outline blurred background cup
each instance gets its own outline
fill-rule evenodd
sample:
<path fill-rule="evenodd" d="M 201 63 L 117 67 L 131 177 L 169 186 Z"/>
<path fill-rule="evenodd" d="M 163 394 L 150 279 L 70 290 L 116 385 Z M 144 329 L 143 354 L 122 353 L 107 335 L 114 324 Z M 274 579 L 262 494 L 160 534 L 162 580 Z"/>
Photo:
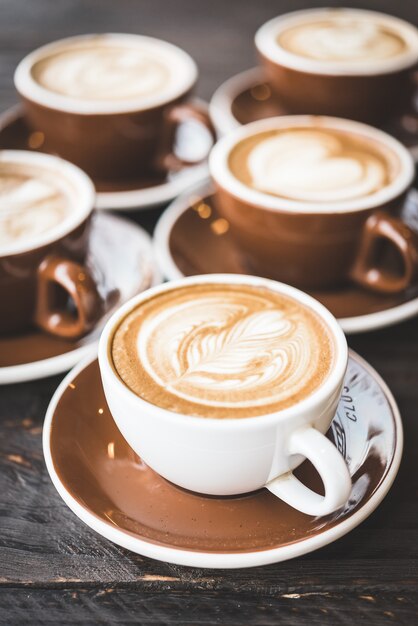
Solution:
<path fill-rule="evenodd" d="M 237 129 L 221 139 L 212 150 L 209 161 L 210 172 L 215 185 L 215 200 L 219 213 L 228 221 L 232 234 L 244 254 L 249 271 L 305 289 L 329 289 L 353 280 L 368 289 L 386 293 L 402 292 L 417 277 L 418 237 L 398 216 L 414 177 L 414 165 L 411 155 L 399 142 L 382 131 L 358 122 L 329 117 L 303 116 L 282 116 L 252 123 Z M 385 266 L 382 253 L 387 247 L 396 257 L 395 272 Z"/>
<path fill-rule="evenodd" d="M 26 331 L 35 325 L 47 332 L 65 338 L 76 338 L 91 330 L 103 311 L 103 305 L 94 280 L 84 263 L 90 235 L 90 220 L 95 198 L 94 186 L 86 174 L 75 166 L 57 157 L 24 151 L 12 151 L 2 150 L 0 154 L 0 195 L 3 199 L 0 205 L 0 334 Z M 62 215 L 56 215 L 58 203 L 62 206 Z"/>
<path fill-rule="evenodd" d="M 25 117 L 32 130 L 43 134 L 49 152 L 56 153 L 80 167 L 94 178 L 111 180 L 135 178 L 152 173 L 178 169 L 187 163 L 176 156 L 174 146 L 176 131 L 179 125 L 192 119 L 212 130 L 208 116 L 199 105 L 189 101 L 198 73 L 196 65 L 191 57 L 178 47 L 161 40 L 133 34 L 104 34 L 71 37 L 48 44 L 32 52 L 21 61 L 15 72 L 15 85 L 24 105 Z"/>
<path fill-rule="evenodd" d="M 413 25 L 392 16 L 372 11 L 340 8 L 326 8 L 297 11 L 274 18 L 263 25 L 256 33 L 255 42 L 258 53 L 268 79 L 280 102 L 289 113 L 332 115 L 374 123 L 390 118 L 409 104 L 415 87 L 413 71 L 418 61 L 418 29 Z"/>

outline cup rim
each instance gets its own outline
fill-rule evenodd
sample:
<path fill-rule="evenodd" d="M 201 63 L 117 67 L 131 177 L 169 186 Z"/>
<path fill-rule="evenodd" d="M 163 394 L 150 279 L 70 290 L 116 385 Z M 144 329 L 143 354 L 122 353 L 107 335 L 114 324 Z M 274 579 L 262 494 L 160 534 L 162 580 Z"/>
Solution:
<path fill-rule="evenodd" d="M 42 106 L 56 110 L 81 115 L 100 115 L 119 114 L 144 111 L 156 108 L 175 100 L 190 91 L 197 81 L 198 71 L 196 63 L 189 54 L 176 45 L 160 39 L 143 35 L 126 33 L 93 33 L 73 36 L 57 40 L 35 49 L 22 59 L 15 70 L 14 77 L 15 87 L 21 96 Z M 151 50 L 156 49 L 163 50 L 164 54 L 177 60 L 177 64 L 183 69 L 175 74 L 180 79 L 177 84 L 159 96 L 144 98 L 133 98 L 122 101 L 82 100 L 50 91 L 37 83 L 32 76 L 32 68 L 36 62 L 72 43 L 82 43 L 92 39 L 102 38 L 107 41 L 124 42 L 141 42 Z"/>
<path fill-rule="evenodd" d="M 363 123 L 336 117 L 309 115 L 290 115 L 276 117 L 255 121 L 232 130 L 218 141 L 211 151 L 209 157 L 209 169 L 212 179 L 221 187 L 245 203 L 272 211 L 307 214 L 319 214 L 352 213 L 382 206 L 406 192 L 413 182 L 415 174 L 415 166 L 411 154 L 400 142 L 385 132 Z M 381 144 L 394 152 L 400 161 L 401 171 L 394 181 L 382 189 L 367 196 L 356 199 L 323 203 L 317 202 L 307 202 L 279 197 L 251 188 L 240 181 L 232 173 L 228 165 L 229 156 L 232 150 L 240 141 L 262 132 L 289 127 L 293 127 L 313 126 L 317 128 L 326 128 L 355 133 Z"/>
<path fill-rule="evenodd" d="M 255 44 L 258 52 L 271 61 L 278 64 L 301 72 L 332 76 L 363 76 L 389 74 L 411 68 L 418 60 L 418 30 L 413 24 L 394 16 L 376 11 L 354 8 L 331 7 L 327 8 L 316 8 L 294 11 L 276 17 L 263 24 L 257 31 L 255 35 Z M 347 61 L 340 61 L 333 63 L 303 57 L 286 50 L 278 44 L 277 37 L 283 30 L 304 22 L 308 17 L 323 18 L 335 14 L 344 15 L 344 14 L 377 20 L 381 24 L 391 26 L 395 25 L 410 48 L 398 58 L 377 60 L 372 62 L 354 63 Z"/>
<path fill-rule="evenodd" d="M 106 379 L 110 377 L 112 384 L 116 385 L 118 393 L 128 401 L 136 403 L 139 408 L 160 418 L 176 422 L 180 425 L 186 425 L 192 428 L 231 429 L 253 429 L 277 422 L 281 422 L 296 416 L 310 408 L 314 409 L 337 391 L 342 385 L 348 361 L 348 350 L 346 338 L 338 322 L 326 307 L 307 294 L 292 286 L 269 279 L 255 276 L 232 274 L 209 274 L 181 278 L 158 285 L 134 297 L 117 310 L 107 322 L 100 336 L 98 351 L 98 359 L 105 391 L 107 386 Z M 242 418 L 226 418 L 202 417 L 177 413 L 153 404 L 136 395 L 119 377 L 111 361 L 110 344 L 114 331 L 124 317 L 139 304 L 156 295 L 184 286 L 204 283 L 242 284 L 267 288 L 291 297 L 314 310 L 321 318 L 329 329 L 335 343 L 335 359 L 332 370 L 321 386 L 308 396 L 290 407 L 272 413 Z"/>
<path fill-rule="evenodd" d="M 21 150 L 0 150 L 0 163 L 16 163 L 39 167 L 67 179 L 75 188 L 78 196 L 76 200 L 77 210 L 71 211 L 69 217 L 62 223 L 46 231 L 42 236 L 11 244 L 0 249 L 0 258 L 32 251 L 52 243 L 61 239 L 74 230 L 89 217 L 93 209 L 95 200 L 95 189 L 91 180 L 84 171 L 71 163 L 57 156 Z"/>

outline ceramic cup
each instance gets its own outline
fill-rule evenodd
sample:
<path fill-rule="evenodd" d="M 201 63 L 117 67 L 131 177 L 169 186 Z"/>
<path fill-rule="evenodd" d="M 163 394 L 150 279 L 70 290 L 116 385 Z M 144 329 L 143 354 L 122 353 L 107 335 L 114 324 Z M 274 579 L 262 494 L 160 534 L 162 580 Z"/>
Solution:
<path fill-rule="evenodd" d="M 256 33 L 255 42 L 258 53 L 272 87 L 289 113 L 332 115 L 376 123 L 393 115 L 409 104 L 415 87 L 412 71 L 418 63 L 418 30 L 415 26 L 392 16 L 376 12 L 353 9 L 328 8 L 297 11 L 274 18 L 263 25 Z M 346 31 L 337 42 L 339 56 L 331 62 L 319 56 L 310 57 L 291 52 L 280 44 L 280 38 L 287 29 L 309 24 L 324 23 L 331 19 L 355 21 L 351 35 Z M 372 28 L 382 28 L 398 34 L 405 43 L 405 51 L 390 58 L 357 58 L 349 54 L 354 44 L 368 43 L 368 38 L 373 39 L 374 33 L 369 34 Z M 364 42 L 360 42 L 360 23 L 365 24 Z M 325 47 L 326 32 L 319 35 Z"/>
<path fill-rule="evenodd" d="M 47 171 L 48 175 L 64 182 L 67 189 L 71 189 L 71 205 L 68 215 L 56 226 L 39 234 L 0 246 L 0 333 L 21 332 L 35 325 L 49 333 L 66 338 L 73 338 L 83 335 L 91 329 L 102 313 L 102 303 L 94 279 L 84 264 L 89 238 L 90 220 L 95 198 L 94 186 L 87 175 L 75 166 L 57 157 L 24 151 L 4 151 L 0 152 L 0 168 L 3 162 L 9 167 L 37 168 Z M 68 300 L 72 301 L 72 308 L 68 306 Z"/>
<path fill-rule="evenodd" d="M 228 495 L 244 493 L 265 487 L 295 508 L 311 515 L 323 515 L 335 510 L 346 502 L 351 488 L 351 481 L 344 459 L 330 441 L 324 436 L 334 416 L 341 392 L 348 356 L 345 336 L 332 314 L 313 298 L 289 286 L 261 278 L 223 274 L 180 279 L 154 288 L 134 298 L 116 312 L 108 322 L 102 333 L 99 346 L 99 363 L 106 400 L 115 422 L 130 446 L 148 465 L 165 478 L 186 489 L 207 494 Z M 308 397 L 286 409 L 262 416 L 239 419 L 204 418 L 176 413 L 149 403 L 132 392 L 121 380 L 114 369 L 111 354 L 111 343 L 113 334 L 120 321 L 133 309 L 152 296 L 187 285 L 199 285 L 210 282 L 260 286 L 292 297 L 302 304 L 311 307 L 327 325 L 334 340 L 335 350 L 335 362 L 331 372 L 320 387 Z M 317 469 L 324 483 L 325 495 L 319 495 L 302 484 L 291 472 L 307 457 Z"/>
<path fill-rule="evenodd" d="M 386 293 L 402 292 L 415 280 L 418 264 L 418 236 L 397 217 L 414 177 L 414 165 L 411 155 L 398 141 L 381 131 L 358 122 L 336 118 L 313 116 L 282 116 L 256 122 L 240 127 L 221 139 L 211 151 L 209 162 L 210 172 L 216 188 L 215 199 L 219 212 L 229 223 L 231 232 L 245 255 L 248 267 L 251 272 L 288 283 L 303 289 L 331 289 L 351 280 L 370 290 Z M 345 201 L 327 203 L 296 201 L 262 192 L 242 182 L 230 171 L 229 160 L 231 152 L 239 143 L 260 133 L 289 128 L 294 129 L 299 127 L 343 131 L 354 137 L 374 142 L 384 150 L 388 150 L 397 163 L 398 172 L 392 182 L 374 193 Z M 396 276 L 387 270 L 381 260 L 381 241 L 386 241 L 400 256 L 402 263 Z M 300 148 L 301 159 L 305 155 Z"/>
<path fill-rule="evenodd" d="M 105 34 L 71 37 L 48 44 L 32 52 L 19 63 L 15 73 L 15 86 L 23 101 L 26 119 L 32 130 L 43 134 L 49 152 L 56 153 L 80 167 L 95 179 L 127 179 L 149 174 L 179 169 L 189 163 L 175 154 L 175 138 L 177 127 L 190 119 L 203 125 L 213 134 L 207 113 L 199 105 L 189 101 L 198 73 L 196 65 L 191 57 L 178 47 L 161 40 L 132 34 Z M 139 46 L 145 49 L 150 58 L 160 55 L 169 60 L 171 75 L 175 77 L 163 91 L 143 97 L 138 96 L 124 99 L 71 96 L 45 87 L 34 76 L 34 70 L 53 56 L 67 50 L 82 50 L 91 46 L 115 46 L 133 49 Z M 69 68 L 69 80 L 73 80 L 77 90 L 82 80 L 96 80 L 91 68 L 83 72 L 75 65 Z M 110 60 L 110 69 L 100 68 L 99 75 L 108 72 L 114 73 L 111 78 L 118 81 Z"/>

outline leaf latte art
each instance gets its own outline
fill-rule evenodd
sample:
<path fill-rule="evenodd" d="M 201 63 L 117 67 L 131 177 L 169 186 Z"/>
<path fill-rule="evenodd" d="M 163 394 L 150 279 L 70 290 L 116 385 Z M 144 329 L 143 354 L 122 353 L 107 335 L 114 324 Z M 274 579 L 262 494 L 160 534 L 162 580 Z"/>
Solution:
<path fill-rule="evenodd" d="M 142 304 L 125 318 L 115 332 L 112 345 L 113 362 L 120 377 L 136 394 L 153 403 L 185 414 L 214 417 L 243 417 L 264 414 L 290 406 L 313 392 L 327 376 L 332 360 L 332 343 L 329 333 L 320 319 L 313 311 L 289 298 L 266 289 L 242 286 L 207 284 L 177 289 L 157 296 Z"/>

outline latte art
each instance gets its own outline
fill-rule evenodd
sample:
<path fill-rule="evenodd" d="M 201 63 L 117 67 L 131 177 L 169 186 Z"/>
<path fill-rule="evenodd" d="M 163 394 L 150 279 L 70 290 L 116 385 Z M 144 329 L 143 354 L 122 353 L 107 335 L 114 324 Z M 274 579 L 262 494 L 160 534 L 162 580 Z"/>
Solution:
<path fill-rule="evenodd" d="M 35 238 L 56 227 L 68 216 L 70 209 L 69 197 L 54 181 L 53 175 L 47 173 L 40 169 L 20 167 L 16 164 L 0 163 L 0 247 Z"/>
<path fill-rule="evenodd" d="M 308 23 L 303 23 L 285 30 L 278 38 L 278 43 L 286 50 L 294 54 L 319 61 L 336 62 L 346 61 L 357 62 L 391 59 L 404 53 L 407 48 L 406 42 L 398 33 L 381 24 L 376 20 L 340 16 L 333 19 L 325 19 Z"/>
<path fill-rule="evenodd" d="M 115 368 L 122 380 L 138 395 L 152 403 L 175 411 L 193 415 L 215 417 L 243 417 L 264 414 L 290 406 L 313 392 L 327 376 L 332 363 L 332 348 L 330 335 L 318 316 L 292 299 L 261 288 L 225 285 L 201 285 L 197 287 L 186 287 L 154 297 L 141 305 L 124 319 L 116 331 L 112 343 L 112 355 Z"/>
<path fill-rule="evenodd" d="M 240 143 L 232 152 L 230 158 L 230 167 L 235 176 L 256 190 L 294 201 L 316 203 L 344 202 L 368 196 L 377 192 L 389 184 L 392 178 L 394 165 L 383 149 L 380 153 L 370 144 L 356 139 L 354 135 L 350 135 L 330 129 L 310 127 L 300 127 L 281 130 L 264 134 Z"/>
<path fill-rule="evenodd" d="M 170 74 L 167 64 L 155 54 L 139 47 L 100 43 L 100 38 L 96 43 L 77 45 L 52 54 L 34 65 L 32 72 L 34 78 L 41 86 L 55 93 L 79 99 L 90 100 L 120 100 L 146 97 L 163 91 L 170 80 Z"/>

